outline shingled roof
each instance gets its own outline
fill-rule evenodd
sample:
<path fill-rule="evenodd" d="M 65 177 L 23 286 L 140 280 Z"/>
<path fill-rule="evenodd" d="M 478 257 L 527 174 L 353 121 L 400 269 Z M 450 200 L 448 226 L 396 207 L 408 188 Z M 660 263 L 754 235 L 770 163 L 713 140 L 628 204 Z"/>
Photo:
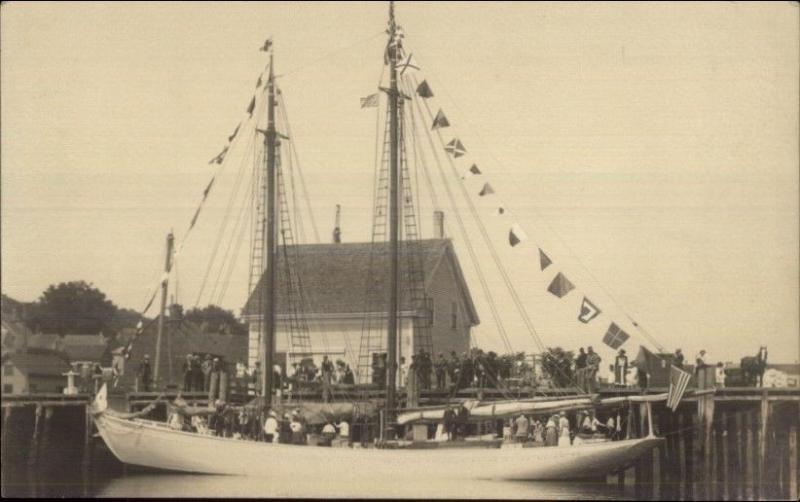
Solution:
<path fill-rule="evenodd" d="M 16 366 L 19 370 L 29 376 L 62 376 L 62 374 L 70 370 L 70 366 L 64 356 L 54 351 L 43 349 L 31 349 L 25 353 L 16 353 L 8 354 L 4 357 L 3 362 L 10 362 Z"/>
<path fill-rule="evenodd" d="M 363 313 L 367 305 L 367 281 L 371 262 L 373 279 L 378 283 L 377 287 L 388 297 L 387 277 L 390 264 L 389 243 L 333 243 L 329 244 L 307 244 L 292 246 L 287 251 L 290 262 L 298 272 L 307 301 L 305 314 L 346 314 Z M 404 278 L 409 264 L 409 253 L 421 255 L 425 286 L 427 291 L 437 269 L 445 259 L 449 259 L 455 272 L 457 282 L 473 324 L 478 324 L 479 319 L 450 239 L 429 239 L 406 242 L 401 245 L 400 276 Z M 286 261 L 280 252 L 278 258 L 276 311 L 278 315 L 289 313 L 286 275 L 285 270 Z M 242 314 L 244 318 L 260 316 L 258 293 L 263 277 L 243 308 Z M 402 296 L 400 310 L 410 310 L 410 304 L 406 294 Z"/>

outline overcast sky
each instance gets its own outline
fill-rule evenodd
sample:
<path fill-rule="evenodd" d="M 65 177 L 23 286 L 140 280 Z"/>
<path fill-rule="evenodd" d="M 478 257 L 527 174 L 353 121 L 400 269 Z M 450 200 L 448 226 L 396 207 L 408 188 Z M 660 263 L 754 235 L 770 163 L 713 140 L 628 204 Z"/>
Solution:
<path fill-rule="evenodd" d="M 798 361 L 798 9 L 796 3 L 635 4 L 401 3 L 396 10 L 407 44 L 436 95 L 429 104 L 445 111 L 452 125 L 446 139 L 457 135 L 469 150 L 457 167 L 480 164 L 484 178 L 464 181 L 473 196 L 488 179 L 497 193 L 494 199 L 476 198 L 478 210 L 540 336 L 547 345 L 599 347 L 608 323 L 616 320 L 635 337 L 625 346 L 631 354 L 645 341 L 625 317 L 627 313 L 669 350 L 680 347 L 690 356 L 706 347 L 712 360 L 736 360 L 767 344 L 772 362 Z M 166 232 L 173 228 L 180 239 L 214 170 L 208 163 L 242 117 L 266 58 L 257 49 L 268 35 L 274 38 L 277 68 L 299 156 L 323 242 L 330 239 L 335 205 L 341 203 L 344 241 L 369 239 L 375 112 L 359 109 L 359 98 L 374 92 L 381 71 L 387 6 L 380 3 L 257 4 L 245 3 L 7 3 L 2 5 L 2 292 L 20 300 L 34 301 L 50 283 L 82 279 L 94 283 L 120 306 L 141 310 L 159 278 Z M 223 166 L 207 206 L 178 263 L 178 301 L 191 308 L 196 301 L 240 162 L 236 154 Z M 503 349 L 454 216 L 469 217 L 464 205 L 441 204 L 481 317 L 475 340 L 487 348 Z M 484 245 L 478 252 L 516 350 L 535 349 Z M 223 306 L 238 311 L 247 295 L 247 231 L 227 288 L 204 292 L 199 304 L 221 297 Z M 537 244 L 555 261 L 547 273 L 562 271 L 579 288 L 560 301 L 545 291 L 551 277 L 538 271 Z M 575 319 L 584 294 L 603 309 L 601 316 L 585 326 Z M 511 251 L 506 242 L 509 224 L 519 222 L 531 239 Z M 422 231 L 430 236 L 432 202 L 423 205 Z M 503 219 L 490 214 L 499 201 L 510 209 Z M 477 226 L 468 231 L 478 243 Z"/>

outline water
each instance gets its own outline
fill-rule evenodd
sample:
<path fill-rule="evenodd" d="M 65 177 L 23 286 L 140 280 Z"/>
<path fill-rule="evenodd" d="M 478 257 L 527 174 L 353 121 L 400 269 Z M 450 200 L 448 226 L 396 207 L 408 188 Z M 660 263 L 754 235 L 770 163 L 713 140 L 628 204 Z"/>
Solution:
<path fill-rule="evenodd" d="M 79 464 L 59 465 L 43 465 L 35 469 L 22 465 L 3 464 L 2 496 L 7 497 L 111 497 L 128 498 L 151 497 L 186 498 L 218 497 L 387 498 L 406 498 L 541 499 L 556 500 L 579 499 L 631 500 L 635 498 L 631 486 L 622 491 L 617 485 L 600 482 L 523 482 L 476 480 L 471 481 L 427 480 L 412 483 L 387 481 L 374 482 L 365 476 L 364 482 L 357 485 L 344 483 L 322 484 L 317 480 L 303 477 L 302 466 L 298 466 L 297 478 L 277 482 L 260 478 L 162 473 L 124 468 L 106 452 L 98 452 L 92 466 L 82 470 Z"/>

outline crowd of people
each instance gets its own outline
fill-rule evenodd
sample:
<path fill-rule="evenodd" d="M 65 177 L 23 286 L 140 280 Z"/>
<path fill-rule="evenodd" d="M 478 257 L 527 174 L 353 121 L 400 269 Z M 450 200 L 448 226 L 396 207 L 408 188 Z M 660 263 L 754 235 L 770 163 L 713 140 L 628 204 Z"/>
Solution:
<path fill-rule="evenodd" d="M 262 415 L 257 409 L 248 407 L 235 407 L 218 400 L 213 410 L 203 414 L 186 415 L 175 409 L 170 412 L 168 423 L 172 429 L 228 438 L 284 444 L 305 445 L 310 443 L 309 438 L 313 437 L 317 446 L 346 446 L 350 444 L 350 425 L 345 419 L 335 423 L 331 422 L 315 425 L 309 425 L 297 409 L 280 417 L 272 408 Z"/>
<path fill-rule="evenodd" d="M 567 446 L 579 444 L 588 438 L 617 440 L 621 438 L 620 417 L 609 414 L 606 420 L 602 421 L 592 412 L 577 412 L 573 423 L 565 411 L 547 417 L 529 416 L 522 414 L 515 418 L 507 420 L 503 429 L 504 440 L 525 444 L 537 444 L 541 446 Z"/>

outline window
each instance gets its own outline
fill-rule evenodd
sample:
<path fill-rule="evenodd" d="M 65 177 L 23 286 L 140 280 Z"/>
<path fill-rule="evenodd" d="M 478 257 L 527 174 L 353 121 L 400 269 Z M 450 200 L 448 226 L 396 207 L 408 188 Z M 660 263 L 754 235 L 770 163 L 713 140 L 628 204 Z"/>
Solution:
<path fill-rule="evenodd" d="M 3 368 L 3 376 L 13 376 L 14 374 L 14 368 L 12 364 L 5 364 Z"/>
<path fill-rule="evenodd" d="M 451 327 L 452 329 L 456 329 L 458 324 L 458 305 L 456 302 L 452 302 L 451 309 Z"/>
<path fill-rule="evenodd" d="M 6 394 L 13 394 L 13 385 L 11 384 L 4 384 L 3 387 L 3 393 Z"/>

